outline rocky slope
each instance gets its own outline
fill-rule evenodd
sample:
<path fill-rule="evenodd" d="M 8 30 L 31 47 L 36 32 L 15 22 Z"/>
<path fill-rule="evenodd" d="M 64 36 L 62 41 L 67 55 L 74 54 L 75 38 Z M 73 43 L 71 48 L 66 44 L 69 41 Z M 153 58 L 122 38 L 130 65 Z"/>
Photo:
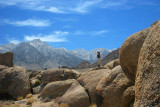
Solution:
<path fill-rule="evenodd" d="M 130 36 L 123 44 L 120 49 L 119 54 L 119 59 L 114 60 L 106 64 L 106 68 L 102 67 L 98 69 L 94 69 L 90 70 L 80 73 L 75 70 L 69 69 L 53 69 L 42 71 L 35 71 L 35 73 L 29 73 L 29 76 L 23 68 L 19 67 L 8 67 L 0 65 L 0 99 L 4 100 L 7 97 L 11 97 L 12 100 L 16 100 L 8 103 L 0 101 L 0 107 L 18 107 L 16 106 L 31 107 L 90 107 L 88 106 L 95 107 L 160 107 L 160 75 L 160 24 L 160 20 L 159 20 L 146 29 L 147 33 L 143 30 Z M 128 52 L 128 47 L 132 48 Z M 138 41 L 144 42 L 140 44 Z M 137 47 L 139 51 L 135 51 Z M 134 55 L 131 55 L 136 52 L 138 52 Z M 144 40 L 144 35 L 146 36 Z M 128 58 L 123 58 L 126 56 Z M 130 66 L 133 64 L 133 67 Z"/>
<path fill-rule="evenodd" d="M 0 53 L 3 53 L 12 51 L 17 45 L 12 43 L 7 43 L 9 44 L 1 45 L 0 46 Z"/>
<path fill-rule="evenodd" d="M 98 61 L 97 60 L 97 56 L 96 55 L 98 51 L 102 54 L 101 55 L 102 59 L 112 51 L 113 50 L 108 50 L 104 48 L 96 48 L 90 51 L 86 51 L 85 49 L 81 49 L 71 50 L 71 51 L 74 55 L 83 59 L 91 63 Z"/>
<path fill-rule="evenodd" d="M 27 42 L 23 42 L 17 45 L 13 44 L 9 44 L 3 45 L 0 46 L 0 52 L 2 53 L 10 51 L 14 53 L 14 61 L 15 65 L 17 65 L 25 67 L 27 69 L 36 69 L 53 68 L 57 68 L 60 66 L 75 67 L 79 64 L 84 60 L 87 60 L 91 62 L 95 61 L 96 57 L 96 52 L 99 51 L 103 54 L 101 55 L 104 56 L 108 54 L 109 52 L 109 50 L 101 48 L 92 50 L 90 51 L 89 52 L 83 49 L 75 50 L 70 51 L 64 48 L 54 48 L 45 43 L 38 39 L 35 39 L 35 40 Z"/>
<path fill-rule="evenodd" d="M 137 107 L 159 107 L 160 105 L 160 92 L 159 88 L 160 84 L 160 39 L 160 20 L 159 20 L 154 23 L 148 28 L 138 32 L 132 35 L 128 38 L 127 38 L 123 44 L 120 49 L 120 64 L 125 74 L 135 85 L 135 101 L 134 106 Z"/>
<path fill-rule="evenodd" d="M 112 51 L 104 57 L 101 58 L 101 66 L 103 66 L 109 62 L 113 60 L 118 59 L 119 55 L 119 48 L 117 49 Z M 81 69 L 88 68 L 92 68 L 97 66 L 97 62 L 95 63 L 90 63 L 86 61 L 84 61 L 80 63 L 77 68 Z M 96 58 L 96 60 L 97 60 L 97 59 Z"/>

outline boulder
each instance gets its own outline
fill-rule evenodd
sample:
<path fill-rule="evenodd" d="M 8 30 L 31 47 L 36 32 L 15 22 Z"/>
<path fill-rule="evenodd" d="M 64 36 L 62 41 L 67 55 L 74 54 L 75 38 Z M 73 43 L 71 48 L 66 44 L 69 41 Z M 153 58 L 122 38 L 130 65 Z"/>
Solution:
<path fill-rule="evenodd" d="M 112 69 L 117 66 L 120 65 L 119 59 L 116 59 L 108 63 L 103 67 L 107 69 Z"/>
<path fill-rule="evenodd" d="M 137 76 L 136 74 L 135 90 L 136 94 L 135 99 L 135 104 L 133 104 L 137 107 L 137 106 L 142 107 L 160 107 L 160 20 L 151 25 L 152 29 L 149 33 L 147 37 L 144 42 L 144 43 L 140 52 L 138 63 Z"/>
<path fill-rule="evenodd" d="M 104 76 L 108 74 L 110 70 L 108 69 L 100 69 L 102 70 L 97 70 L 85 72 L 81 74 L 81 76 L 77 79 L 79 82 L 85 89 L 88 93 L 90 98 L 90 103 L 100 105 L 102 100 L 101 98 L 102 97 L 98 95 L 96 91 L 96 87 L 98 83 Z"/>
<path fill-rule="evenodd" d="M 4 54 L 0 53 L 0 65 L 4 65 L 9 67 L 13 67 L 14 66 L 13 63 L 13 53 L 9 52 L 5 53 L 2 53 Z"/>
<path fill-rule="evenodd" d="M 80 85 L 78 81 L 75 81 L 67 91 L 60 99 L 59 104 L 66 104 L 70 107 L 89 107 L 90 103 L 89 101 L 89 97 L 87 93 L 84 88 Z"/>
<path fill-rule="evenodd" d="M 40 94 L 43 89 L 45 86 L 46 85 L 40 85 L 38 86 L 33 88 L 33 94 Z"/>
<path fill-rule="evenodd" d="M 120 65 L 121 65 L 123 71 L 126 75 L 131 81 L 135 82 L 135 78 L 137 69 L 138 60 L 140 51 L 144 41 L 146 38 L 150 29 L 146 29 L 141 31 L 140 31 L 132 35 L 125 40 L 120 49 L 119 52 Z"/>
<path fill-rule="evenodd" d="M 47 84 L 51 82 L 64 80 L 71 79 L 75 79 L 79 76 L 79 72 L 78 72 L 74 70 L 66 69 L 49 69 L 51 70 L 44 71 L 41 76 L 41 80 L 43 84 Z"/>
<path fill-rule="evenodd" d="M 48 84 L 44 87 L 42 91 L 41 96 L 44 100 L 46 98 L 50 99 L 54 99 L 58 97 L 61 97 L 70 87 L 72 83 L 76 81 L 77 80 L 71 79 L 69 79 L 65 81 L 58 81 L 52 82 Z"/>
<path fill-rule="evenodd" d="M 102 78 L 98 84 L 96 89 L 99 95 L 100 94 L 103 98 L 103 107 L 127 107 L 133 102 L 134 98 L 134 87 L 130 87 L 133 85 L 132 83 L 126 76 L 123 72 L 121 68 L 121 66 L 118 66 L 116 67 L 112 70 L 111 70 L 109 74 Z"/>
<path fill-rule="evenodd" d="M 30 93 L 30 87 L 29 78 L 25 70 L 26 69 L 24 69 L 20 67 L 8 67 L 0 65 L 0 93 L 7 93 L 11 95 L 11 97 L 12 95 L 14 99 L 17 99 L 19 97 L 24 97 L 28 94 Z"/>

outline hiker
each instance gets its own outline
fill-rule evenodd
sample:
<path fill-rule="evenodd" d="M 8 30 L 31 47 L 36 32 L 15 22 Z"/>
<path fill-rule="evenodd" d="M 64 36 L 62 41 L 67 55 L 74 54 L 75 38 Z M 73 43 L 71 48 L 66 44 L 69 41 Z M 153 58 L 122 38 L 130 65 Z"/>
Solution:
<path fill-rule="evenodd" d="M 101 59 L 100 52 L 98 50 L 97 55 L 97 59 L 98 67 L 100 67 Z"/>

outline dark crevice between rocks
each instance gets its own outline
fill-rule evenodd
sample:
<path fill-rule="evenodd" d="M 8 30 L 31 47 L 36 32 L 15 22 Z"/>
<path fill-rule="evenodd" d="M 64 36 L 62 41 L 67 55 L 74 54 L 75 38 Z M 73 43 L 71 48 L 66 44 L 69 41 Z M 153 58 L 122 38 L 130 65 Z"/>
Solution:
<path fill-rule="evenodd" d="M 1 93 L 0 96 L 0 100 L 15 100 L 13 101 L 17 100 L 13 98 L 13 96 L 6 92 L 7 93 Z"/>
<path fill-rule="evenodd" d="M 133 104 L 134 106 L 135 99 L 135 98 L 130 102 L 128 107 L 132 107 Z"/>
<path fill-rule="evenodd" d="M 103 103 L 103 97 L 100 95 L 96 93 L 95 97 L 96 95 L 96 103 L 97 107 L 101 107 L 101 106 Z M 88 95 L 90 104 L 92 104 L 91 95 L 90 97 L 89 89 L 85 88 L 84 85 L 83 81 L 78 81 L 79 83 L 85 90 Z"/>
<path fill-rule="evenodd" d="M 102 107 L 103 101 L 103 97 L 100 95 L 96 93 L 96 101 L 97 107 Z"/>
<path fill-rule="evenodd" d="M 88 95 L 89 99 L 89 103 L 91 104 L 91 98 L 89 92 L 89 90 L 88 89 L 84 87 L 84 83 L 81 81 L 82 82 L 78 81 L 79 83 L 85 90 Z"/>
<path fill-rule="evenodd" d="M 85 90 L 88 95 L 90 104 L 91 104 L 91 98 L 89 92 L 89 90 L 85 88 Z"/>
<path fill-rule="evenodd" d="M 30 82 L 30 89 L 32 95 L 33 93 L 33 88 Z"/>

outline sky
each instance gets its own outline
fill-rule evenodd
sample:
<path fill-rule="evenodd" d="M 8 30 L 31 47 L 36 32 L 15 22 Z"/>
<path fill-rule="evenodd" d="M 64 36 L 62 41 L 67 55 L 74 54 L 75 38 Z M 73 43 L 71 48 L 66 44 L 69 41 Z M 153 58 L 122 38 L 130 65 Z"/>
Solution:
<path fill-rule="evenodd" d="M 0 45 L 11 43 L 19 44 L 19 43 L 27 41 L 31 41 L 35 39 L 39 39 L 54 47 L 54 48 L 63 47 L 70 50 L 83 48 L 87 50 L 91 50 L 95 48 L 103 48 L 112 49 L 119 48 L 128 37 L 136 32 L 137 32 L 150 26 L 154 22 L 160 19 L 160 0 L 0 0 Z"/>

